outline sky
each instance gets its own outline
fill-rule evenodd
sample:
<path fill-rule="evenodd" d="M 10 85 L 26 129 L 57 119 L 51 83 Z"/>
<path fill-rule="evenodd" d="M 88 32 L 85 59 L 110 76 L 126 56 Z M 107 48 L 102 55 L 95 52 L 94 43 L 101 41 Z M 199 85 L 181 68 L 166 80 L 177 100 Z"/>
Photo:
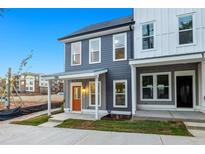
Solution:
<path fill-rule="evenodd" d="M 12 73 L 16 73 L 22 60 L 33 51 L 33 56 L 32 58 L 24 69 L 24 71 L 47 74 L 51 73 L 64 72 L 64 46 L 62 42 L 57 41 L 57 39 L 81 28 L 88 25 L 117 18 L 130 15 L 132 14 L 132 9 L 95 9 L 5 9 L 3 17 L 0 16 L 0 77 L 4 77 L 9 67 L 13 68 L 12 69 Z"/>

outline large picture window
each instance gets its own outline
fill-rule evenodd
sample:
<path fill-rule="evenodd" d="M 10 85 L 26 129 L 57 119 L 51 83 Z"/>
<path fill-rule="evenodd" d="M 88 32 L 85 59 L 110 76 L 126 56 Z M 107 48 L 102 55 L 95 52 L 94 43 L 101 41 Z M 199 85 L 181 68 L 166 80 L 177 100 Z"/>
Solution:
<path fill-rule="evenodd" d="M 194 43 L 193 42 L 193 17 L 192 15 L 188 15 L 186 16 L 182 16 L 178 18 L 179 25 L 178 30 L 179 28 L 179 45 L 186 44 Z"/>
<path fill-rule="evenodd" d="M 81 65 L 81 42 L 74 42 L 76 43 L 72 43 L 71 46 L 71 65 Z"/>
<path fill-rule="evenodd" d="M 127 80 L 114 80 L 113 85 L 113 91 L 114 107 L 127 107 Z"/>
<path fill-rule="evenodd" d="M 93 81 L 89 82 L 89 106 L 95 106 L 95 83 L 96 82 Z M 98 105 L 101 106 L 101 83 L 99 80 L 98 86 L 98 90 L 99 88 L 98 93 L 98 99 L 99 97 Z"/>
<path fill-rule="evenodd" d="M 141 100 L 151 100 L 155 101 L 156 100 L 158 101 L 163 100 L 167 101 L 171 99 L 171 73 L 154 73 L 152 74 L 141 74 Z"/>
<path fill-rule="evenodd" d="M 127 58 L 127 35 L 126 33 L 123 33 L 119 34 L 113 35 L 113 61 L 115 61 L 126 60 Z"/>
<path fill-rule="evenodd" d="M 154 23 L 149 23 L 147 24 L 143 24 L 142 27 L 142 49 L 144 50 L 153 49 L 154 47 L 154 40 L 155 42 L 154 37 Z"/>
<path fill-rule="evenodd" d="M 97 39 L 93 39 L 89 40 L 89 64 L 100 63 L 101 61 L 101 39 L 99 38 L 95 38 Z"/>

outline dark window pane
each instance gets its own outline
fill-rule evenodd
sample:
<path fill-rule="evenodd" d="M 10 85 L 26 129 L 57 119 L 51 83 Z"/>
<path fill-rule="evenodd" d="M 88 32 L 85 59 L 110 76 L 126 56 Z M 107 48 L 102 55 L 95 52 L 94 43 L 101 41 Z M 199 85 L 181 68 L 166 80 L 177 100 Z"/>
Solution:
<path fill-rule="evenodd" d="M 94 105 L 95 105 L 95 94 L 92 94 L 91 97 L 91 104 Z"/>
<path fill-rule="evenodd" d="M 179 44 L 184 44 L 193 43 L 193 32 L 194 31 L 191 30 L 187 31 L 179 32 Z"/>
<path fill-rule="evenodd" d="M 193 25 L 192 20 L 192 16 L 183 16 L 185 17 L 180 17 L 179 20 L 179 30 L 181 30 L 192 29 Z"/>
<path fill-rule="evenodd" d="M 164 86 L 168 86 L 169 84 L 169 80 L 168 75 L 157 75 L 157 85 L 160 86 L 160 85 Z"/>
<path fill-rule="evenodd" d="M 147 87 L 151 86 L 152 88 L 153 84 L 153 76 L 143 76 L 142 78 L 143 82 L 142 80 L 143 84 L 142 83 L 143 87 Z"/>
<path fill-rule="evenodd" d="M 125 105 L 125 95 L 121 95 L 117 94 L 116 97 L 116 105 L 123 105 L 121 106 Z"/>
<path fill-rule="evenodd" d="M 143 88 L 143 99 L 153 99 L 153 88 Z"/>
<path fill-rule="evenodd" d="M 169 97 L 169 88 L 167 87 L 158 87 L 157 89 L 157 93 L 158 99 L 168 99 Z"/>
<path fill-rule="evenodd" d="M 143 38 L 143 49 L 150 49 L 154 48 L 154 37 L 153 36 L 151 37 Z"/>
<path fill-rule="evenodd" d="M 153 23 L 151 24 L 143 25 L 142 28 L 143 36 L 146 37 L 144 36 L 149 36 L 154 34 L 154 28 Z"/>
<path fill-rule="evenodd" d="M 125 93 L 125 83 L 123 82 L 121 83 L 116 83 L 116 88 L 115 86 L 116 92 L 117 93 Z"/>
<path fill-rule="evenodd" d="M 125 48 L 123 47 L 124 48 L 119 48 L 115 49 L 115 59 L 124 59 L 125 57 L 125 51 L 124 53 Z"/>

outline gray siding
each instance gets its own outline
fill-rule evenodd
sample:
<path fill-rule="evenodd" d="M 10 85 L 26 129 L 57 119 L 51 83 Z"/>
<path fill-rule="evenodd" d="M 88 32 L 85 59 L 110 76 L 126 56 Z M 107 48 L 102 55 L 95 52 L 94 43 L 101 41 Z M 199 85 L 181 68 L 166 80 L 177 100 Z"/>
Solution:
<path fill-rule="evenodd" d="M 106 94 L 107 92 L 106 99 L 106 108 L 108 111 L 113 110 L 131 111 L 131 72 L 128 60 L 122 61 L 113 62 L 113 46 L 112 41 L 113 43 L 112 35 L 101 36 L 101 63 L 97 64 L 89 64 L 89 40 L 82 40 L 82 65 L 78 66 L 71 66 L 71 44 L 69 43 L 66 44 L 65 59 L 65 71 L 71 71 L 84 70 L 100 68 L 106 68 L 108 69 L 108 73 L 106 73 Z M 122 80 L 126 78 L 128 85 L 127 84 L 128 90 L 128 108 L 114 108 L 113 105 L 113 80 Z M 128 31 L 130 32 L 127 32 L 127 59 L 133 58 L 132 57 L 132 38 L 133 36 L 132 31 Z"/>
<path fill-rule="evenodd" d="M 137 76 L 137 103 L 140 104 L 148 104 L 155 105 L 153 104 L 162 105 L 175 105 L 175 89 L 174 72 L 177 71 L 182 71 L 191 70 L 195 70 L 196 76 L 195 75 L 196 89 L 196 103 L 198 104 L 198 69 L 198 64 L 196 63 L 192 63 L 188 64 L 184 64 L 170 65 L 160 66 L 146 67 L 136 68 Z M 140 94 L 140 74 L 147 73 L 157 73 L 159 72 L 171 72 L 171 84 L 172 100 L 170 101 L 141 101 Z"/>

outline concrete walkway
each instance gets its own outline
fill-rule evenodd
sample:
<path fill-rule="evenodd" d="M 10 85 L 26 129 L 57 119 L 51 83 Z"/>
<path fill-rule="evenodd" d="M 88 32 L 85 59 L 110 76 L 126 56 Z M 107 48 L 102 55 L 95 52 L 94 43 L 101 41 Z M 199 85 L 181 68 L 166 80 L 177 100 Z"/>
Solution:
<path fill-rule="evenodd" d="M 3 145 L 42 145 L 81 145 L 138 145 L 142 144 L 151 145 L 174 144 L 205 144 L 205 132 L 201 137 L 202 132 L 197 131 L 193 132 L 199 135 L 195 137 L 172 136 L 164 135 L 143 134 L 133 133 L 128 133 L 106 132 L 100 131 L 82 130 L 72 129 L 56 128 L 44 127 L 32 126 L 28 126 L 8 124 L 2 124 L 0 127 L 0 144 Z"/>

